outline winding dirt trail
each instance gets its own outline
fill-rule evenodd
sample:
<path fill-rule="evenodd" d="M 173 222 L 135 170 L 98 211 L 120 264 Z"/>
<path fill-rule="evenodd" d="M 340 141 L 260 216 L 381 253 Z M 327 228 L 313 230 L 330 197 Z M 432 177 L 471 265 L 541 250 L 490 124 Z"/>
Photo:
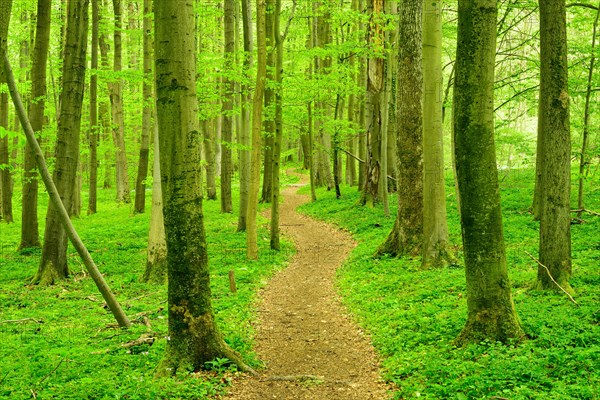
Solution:
<path fill-rule="evenodd" d="M 257 326 L 256 351 L 267 367 L 257 377 L 243 376 L 235 380 L 227 398 L 233 400 L 300 399 L 323 400 L 336 399 L 342 400 L 389 399 L 388 388 L 378 374 L 378 362 L 373 349 L 368 339 L 347 314 L 334 288 L 335 272 L 356 245 L 349 235 L 331 226 L 302 215 L 295 211 L 298 206 L 308 201 L 308 196 L 296 194 L 298 187 L 304 185 L 307 177 L 302 175 L 300 184 L 287 187 L 283 192 L 284 199 L 280 211 L 281 228 L 284 235 L 295 242 L 297 253 L 287 268 L 275 275 L 261 293 Z"/>

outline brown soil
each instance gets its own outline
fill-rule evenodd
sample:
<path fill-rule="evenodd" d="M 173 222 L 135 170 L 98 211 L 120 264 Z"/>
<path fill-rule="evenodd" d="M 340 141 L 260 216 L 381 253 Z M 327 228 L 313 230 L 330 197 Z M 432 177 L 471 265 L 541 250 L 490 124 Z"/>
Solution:
<path fill-rule="evenodd" d="M 280 214 L 281 229 L 284 235 L 295 242 L 297 253 L 287 268 L 276 275 L 261 293 L 256 326 L 256 352 L 267 368 L 259 372 L 259 376 L 241 376 L 235 379 L 228 398 L 232 400 L 299 399 L 323 400 L 334 399 L 389 399 L 389 387 L 380 379 L 378 362 L 368 338 L 352 320 L 341 303 L 335 288 L 335 272 L 356 245 L 350 235 L 322 222 L 314 220 L 295 211 L 298 206 L 308 201 L 308 197 L 295 192 L 307 178 L 303 176 L 301 184 L 288 187 L 283 191 L 284 201 L 281 205 Z"/>

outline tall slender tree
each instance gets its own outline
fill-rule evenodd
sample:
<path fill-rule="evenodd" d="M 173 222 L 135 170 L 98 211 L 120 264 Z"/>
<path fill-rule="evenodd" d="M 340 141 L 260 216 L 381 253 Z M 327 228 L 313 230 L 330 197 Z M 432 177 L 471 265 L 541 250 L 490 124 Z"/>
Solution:
<path fill-rule="evenodd" d="M 0 127 L 5 131 L 4 135 L 0 135 L 0 218 L 9 223 L 13 222 L 12 211 L 12 185 L 11 170 L 9 162 L 9 158 L 8 137 L 7 133 L 9 126 L 9 122 L 8 93 L 0 93 Z M 5 52 L 7 45 L 8 29 L 12 5 L 12 0 L 5 2 L 1 11 L 0 19 L 0 37 L 2 41 L 0 44 Z M 6 82 L 3 68 L 0 68 L 0 83 Z"/>
<path fill-rule="evenodd" d="M 265 0 L 257 0 L 257 16 L 256 20 L 257 30 L 257 69 L 256 82 L 253 100 L 252 119 L 252 145 L 250 179 L 246 224 L 247 244 L 247 255 L 248 259 L 258 259 L 257 226 L 257 221 L 256 223 L 260 180 L 261 142 L 262 112 L 263 110 L 263 99 L 266 77 L 266 30 L 265 21 L 266 7 Z"/>
<path fill-rule="evenodd" d="M 66 37 L 62 77 L 63 87 L 60 102 L 61 106 L 55 151 L 55 166 L 53 178 L 66 210 L 70 210 L 74 191 L 79 152 L 81 115 L 84 89 L 88 24 L 88 12 L 89 0 L 70 0 L 67 6 L 67 18 Z M 58 210 L 54 204 L 50 202 L 47 213 L 43 248 L 40 266 L 32 282 L 44 285 L 53 283 L 57 280 L 68 276 L 67 255 L 67 235 L 61 223 Z"/>
<path fill-rule="evenodd" d="M 496 49 L 497 0 L 458 0 L 458 38 L 453 109 L 454 113 L 453 122 L 456 142 L 455 146 L 458 182 L 461 199 L 461 220 L 466 272 L 468 316 L 465 326 L 456 341 L 459 345 L 487 340 L 507 342 L 511 339 L 520 339 L 523 334 L 513 303 L 507 269 L 502 223 L 494 138 L 494 69 Z"/>
<path fill-rule="evenodd" d="M 153 78 L 152 69 L 152 51 L 153 45 L 151 31 L 152 33 L 152 21 L 151 17 L 152 9 L 152 0 L 144 0 L 143 37 L 143 61 L 144 77 L 142 90 L 144 102 L 142 114 L 142 127 L 140 147 L 138 167 L 136 182 L 136 188 L 134 208 L 135 212 L 142 213 L 145 211 L 145 190 L 146 186 L 145 182 L 148 172 L 150 137 L 152 130 L 152 111 L 154 102 L 152 82 Z"/>
<path fill-rule="evenodd" d="M 384 102 L 384 92 L 385 68 L 383 16 L 384 12 L 384 0 L 369 0 L 369 6 L 370 20 L 368 32 L 368 41 L 370 48 L 370 54 L 367 64 L 367 71 L 366 135 L 367 155 L 366 159 L 366 175 L 360 203 L 364 205 L 372 206 L 381 200 L 380 194 L 381 164 L 381 145 Z"/>
<path fill-rule="evenodd" d="M 116 76 L 109 86 L 112 119 L 113 127 L 112 131 L 115 150 L 116 164 L 116 186 L 117 190 L 116 199 L 119 202 L 130 203 L 130 191 L 125 140 L 125 128 L 123 102 L 123 81 L 120 75 L 122 70 L 122 48 L 123 10 L 122 0 L 113 0 L 114 16 L 114 31 L 113 38 L 114 42 L 113 61 L 113 69 Z"/>
<path fill-rule="evenodd" d="M 92 71 L 90 75 L 89 104 L 90 125 L 89 136 L 89 193 L 87 214 L 95 214 L 97 211 L 97 184 L 98 161 L 97 154 L 99 139 L 100 128 L 98 124 L 98 77 L 97 73 L 98 67 L 99 35 L 99 8 L 100 10 L 99 0 L 91 0 L 92 16 L 92 20 L 91 47 L 90 51 L 91 55 L 91 67 Z"/>
<path fill-rule="evenodd" d="M 37 7 L 36 27 L 31 72 L 31 100 L 28 113 L 32 127 L 39 137 L 43 126 L 46 91 L 46 70 L 50 40 L 51 12 L 51 0 L 38 0 Z M 26 143 L 24 163 L 24 176 L 22 192 L 22 220 L 20 249 L 40 246 L 38 222 L 38 176 L 36 168 L 35 156 L 32 148 Z"/>
<path fill-rule="evenodd" d="M 251 145 L 250 140 L 250 105 L 251 97 L 249 85 L 246 81 L 251 78 L 245 75 L 245 81 L 241 86 L 241 109 L 242 113 L 240 131 L 240 145 L 241 147 L 239 159 L 240 180 L 240 196 L 238 226 L 237 230 L 241 232 L 246 230 L 246 224 L 249 188 L 250 182 L 250 149 Z M 244 71 L 248 72 L 251 68 L 253 59 L 252 55 L 253 51 L 253 46 L 252 23 L 251 17 L 252 13 L 250 0 L 242 0 L 242 13 L 244 56 L 243 61 Z"/>
<path fill-rule="evenodd" d="M 230 214 L 233 210 L 232 199 L 232 176 L 233 172 L 232 157 L 233 131 L 233 115 L 235 82 L 229 74 L 224 76 L 224 95 L 222 104 L 223 118 L 221 145 L 221 212 Z M 235 40 L 234 29 L 235 21 L 234 16 L 235 4 L 234 0 L 224 0 L 224 40 L 225 44 L 224 48 L 225 68 L 226 71 L 232 71 L 235 61 Z"/>
<path fill-rule="evenodd" d="M 180 371 L 196 371 L 205 367 L 206 362 L 224 357 L 243 366 L 239 356 L 226 345 L 215 323 L 211 300 L 210 282 L 202 208 L 202 199 L 200 153 L 201 136 L 198 117 L 198 102 L 196 94 L 196 57 L 194 0 L 179 1 L 163 1 L 155 3 L 155 27 L 156 49 L 155 59 L 161 171 L 163 187 L 164 218 L 167 244 L 169 337 L 164 358 L 157 370 L 159 376 L 172 375 Z"/>
<path fill-rule="evenodd" d="M 423 181 L 423 252 L 422 263 L 423 267 L 439 267 L 455 261 L 449 249 L 449 239 L 446 212 L 443 139 L 442 106 L 442 38 L 441 1 L 430 1 L 424 3 L 423 24 L 423 165 L 424 172 Z"/>
<path fill-rule="evenodd" d="M 541 262 L 547 269 L 538 265 L 537 284 L 538 288 L 560 290 L 557 285 L 568 291 L 573 291 L 568 281 L 571 275 L 571 242 L 570 219 L 571 148 L 569 110 L 566 16 L 565 0 L 540 0 L 539 6 L 540 16 L 540 87 L 538 125 L 538 138 L 541 155 L 537 168 L 540 172 L 539 190 L 540 228 L 539 257 Z"/>

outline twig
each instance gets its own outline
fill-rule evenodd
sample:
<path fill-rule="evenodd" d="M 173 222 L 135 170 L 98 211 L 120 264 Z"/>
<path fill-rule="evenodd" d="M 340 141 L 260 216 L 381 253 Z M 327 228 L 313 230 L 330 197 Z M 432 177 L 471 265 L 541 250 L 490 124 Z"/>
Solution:
<path fill-rule="evenodd" d="M 6 378 L 10 373 L 12 371 L 8 371 L 2 378 L 0 381 L 0 385 L 2 385 L 2 384 Z"/>
<path fill-rule="evenodd" d="M 340 150 L 349 156 L 353 158 L 361 163 L 365 163 L 366 162 L 348 151 L 342 148 L 339 148 Z M 387 178 L 395 182 L 397 182 L 397 179 L 389 175 L 387 175 Z"/>
<path fill-rule="evenodd" d="M 10 320 L 0 321 L 0 324 L 11 323 L 18 323 L 30 321 L 33 321 L 40 324 L 43 323 L 43 320 L 37 320 L 33 318 L 22 318 L 24 319 Z"/>
<path fill-rule="evenodd" d="M 323 381 L 324 379 L 325 378 L 313 375 L 292 375 L 288 376 L 273 376 L 263 379 L 263 381 L 298 381 L 302 382 L 309 381 Z"/>
<path fill-rule="evenodd" d="M 543 264 L 529 253 L 529 252 L 525 251 L 526 254 L 540 266 L 543 267 L 554 284 L 566 294 L 575 305 L 579 306 L 579 305 L 575 300 L 565 289 L 560 286 L 552 276 L 548 268 L 548 267 Z"/>
<path fill-rule="evenodd" d="M 39 381 L 37 385 L 39 385 L 51 375 L 56 371 L 63 362 L 64 360 L 64 358 L 59 361 L 59 362 L 52 371 L 51 371 L 47 374 Z"/>

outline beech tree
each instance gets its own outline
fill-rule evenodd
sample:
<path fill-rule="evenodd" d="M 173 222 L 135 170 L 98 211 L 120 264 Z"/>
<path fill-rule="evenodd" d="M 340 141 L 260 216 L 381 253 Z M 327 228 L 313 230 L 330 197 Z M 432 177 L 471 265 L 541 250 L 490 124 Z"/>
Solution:
<path fill-rule="evenodd" d="M 196 57 L 194 0 L 179 1 L 163 1 L 155 3 L 155 55 L 157 107 L 164 215 L 167 248 L 169 337 L 165 355 L 156 372 L 158 376 L 172 375 L 180 371 L 196 371 L 205 367 L 205 363 L 220 357 L 225 357 L 243 367 L 241 359 L 225 343 L 215 323 L 211 301 L 210 282 L 202 208 L 202 189 L 199 183 L 201 178 L 200 147 L 202 139 L 198 117 L 198 102 L 196 94 Z"/>
<path fill-rule="evenodd" d="M 397 140 L 396 144 L 398 177 L 398 211 L 394 225 L 386 240 L 378 250 L 377 254 L 408 255 L 416 255 L 421 252 L 423 240 L 423 167 L 422 163 L 423 131 L 422 94 L 423 90 L 422 63 L 422 0 L 404 0 L 400 6 L 400 26 L 398 40 L 399 48 L 397 98 Z"/>
<path fill-rule="evenodd" d="M 85 79 L 89 0 L 72 0 L 67 3 L 67 22 L 62 81 L 63 86 L 55 152 L 55 166 L 53 178 L 65 208 L 70 212 L 73 198 L 79 154 L 81 116 Z M 59 212 L 54 204 L 50 203 L 48 207 L 41 261 L 39 268 L 32 282 L 43 285 L 52 284 L 57 280 L 68 276 L 67 253 L 67 235 L 60 221 Z"/>
<path fill-rule="evenodd" d="M 453 121 L 455 136 L 455 156 L 460 197 L 461 221 L 466 273 L 468 317 L 465 326 L 456 341 L 458 345 L 486 340 L 506 342 L 512 339 L 520 339 L 524 335 L 514 307 L 508 275 L 503 232 L 494 138 L 493 104 L 497 6 L 496 0 L 458 0 L 458 28 L 456 72 L 453 107 Z"/>
<path fill-rule="evenodd" d="M 232 158 L 233 130 L 234 126 L 233 123 L 234 93 L 235 81 L 227 74 L 224 78 L 224 94 L 222 106 L 222 112 L 223 120 L 221 144 L 221 212 L 225 213 L 229 213 L 233 211 L 232 198 L 232 190 L 231 183 L 233 171 Z M 233 69 L 235 52 L 235 42 L 234 27 L 235 23 L 234 8 L 234 0 L 224 0 L 224 48 L 225 68 L 228 72 Z"/>
<path fill-rule="evenodd" d="M 568 291 L 572 291 L 568 281 L 571 275 L 571 239 L 570 216 L 571 151 L 566 33 L 566 13 L 564 0 L 540 0 L 540 63 L 541 67 L 538 124 L 538 150 L 541 154 L 538 158 L 539 181 L 538 186 L 540 221 L 539 262 L 545 266 L 538 266 L 537 288 L 560 290 L 559 286 Z"/>

